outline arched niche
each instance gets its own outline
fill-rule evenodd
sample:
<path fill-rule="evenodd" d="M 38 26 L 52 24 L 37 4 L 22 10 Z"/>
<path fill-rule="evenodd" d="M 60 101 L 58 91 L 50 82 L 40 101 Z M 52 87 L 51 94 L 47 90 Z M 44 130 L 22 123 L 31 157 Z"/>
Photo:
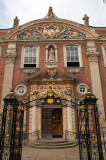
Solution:
<path fill-rule="evenodd" d="M 57 46 L 53 44 L 50 44 L 46 46 L 46 67 L 49 67 L 47 68 L 52 67 L 57 67 Z"/>

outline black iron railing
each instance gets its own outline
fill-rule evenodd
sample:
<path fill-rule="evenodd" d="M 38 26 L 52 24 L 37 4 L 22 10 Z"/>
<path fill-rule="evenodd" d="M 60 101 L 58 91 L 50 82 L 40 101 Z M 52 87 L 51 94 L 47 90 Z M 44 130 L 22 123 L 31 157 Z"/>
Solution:
<path fill-rule="evenodd" d="M 106 127 L 101 127 L 101 138 L 103 151 L 104 159 L 106 159 Z"/>
<path fill-rule="evenodd" d="M 26 134 L 23 134 L 23 136 L 22 141 L 23 145 L 33 144 L 34 143 L 38 140 L 39 140 L 39 130 Z"/>

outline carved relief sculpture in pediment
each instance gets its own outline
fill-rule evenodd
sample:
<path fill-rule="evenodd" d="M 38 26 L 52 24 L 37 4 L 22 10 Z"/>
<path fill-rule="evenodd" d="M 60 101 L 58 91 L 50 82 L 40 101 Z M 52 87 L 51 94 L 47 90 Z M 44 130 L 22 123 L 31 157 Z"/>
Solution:
<path fill-rule="evenodd" d="M 50 39 L 77 39 L 84 38 L 86 37 L 84 33 L 81 32 L 71 28 L 72 27 L 60 25 L 55 24 L 51 24 L 49 25 L 45 25 L 37 26 L 25 31 L 17 36 L 18 39 L 20 40 L 35 39 L 39 40 Z"/>

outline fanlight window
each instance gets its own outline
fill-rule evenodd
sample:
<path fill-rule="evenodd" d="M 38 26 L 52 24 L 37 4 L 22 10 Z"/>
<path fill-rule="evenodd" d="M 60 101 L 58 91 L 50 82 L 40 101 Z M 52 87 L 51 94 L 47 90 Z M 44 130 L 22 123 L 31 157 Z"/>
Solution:
<path fill-rule="evenodd" d="M 79 67 L 80 66 L 79 61 L 79 54 L 78 47 L 76 46 L 69 46 L 67 47 L 66 48 L 66 56 L 67 60 L 66 58 L 67 62 L 67 67 Z"/>
<path fill-rule="evenodd" d="M 37 65 L 37 47 L 25 47 L 24 50 L 24 67 L 36 67 Z"/>

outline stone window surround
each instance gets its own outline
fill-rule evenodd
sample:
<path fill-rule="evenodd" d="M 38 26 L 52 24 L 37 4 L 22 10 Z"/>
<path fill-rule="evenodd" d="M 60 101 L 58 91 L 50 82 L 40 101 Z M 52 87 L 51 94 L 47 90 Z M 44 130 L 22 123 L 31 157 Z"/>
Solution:
<path fill-rule="evenodd" d="M 55 50 L 55 62 L 57 62 L 57 46 L 56 45 L 51 43 L 51 44 L 46 45 L 46 49 L 45 47 L 46 51 L 46 62 L 48 62 L 48 50 L 50 46 L 53 46 Z"/>
<path fill-rule="evenodd" d="M 23 84 L 18 84 L 20 85 L 16 86 L 15 91 L 16 94 L 20 96 L 22 95 L 22 96 L 26 94 L 27 90 L 27 87 Z M 25 90 L 26 91 L 22 94 L 19 93 L 18 90 L 19 87 L 23 87 Z"/>
<path fill-rule="evenodd" d="M 105 46 L 106 48 L 106 44 L 105 44 L 103 45 L 102 46 L 102 50 L 104 63 L 104 67 L 106 67 L 106 55 L 104 49 Z"/>
<path fill-rule="evenodd" d="M 63 46 L 63 52 L 64 56 L 63 54 L 64 58 L 64 67 L 67 67 L 67 60 L 66 51 L 66 47 L 74 46 L 73 47 L 75 46 L 76 47 L 78 47 L 79 58 L 79 62 L 80 66 L 78 67 L 83 67 L 82 57 L 81 46 L 82 45 L 77 44 L 73 44 L 69 43 L 71 44 L 67 44 Z M 71 67 L 70 66 L 70 68 L 71 68 Z"/>
<path fill-rule="evenodd" d="M 22 53 L 22 56 L 21 56 L 21 67 L 20 68 L 26 68 L 26 67 L 24 67 L 24 49 L 25 47 L 36 47 L 37 48 L 37 61 L 36 61 L 36 68 L 39 68 L 39 56 L 40 56 L 40 47 L 38 45 L 24 45 L 22 46 L 22 52 L 21 53 Z M 27 67 L 27 68 L 32 68 L 32 67 Z M 34 67 L 33 67 L 34 68 Z"/>
<path fill-rule="evenodd" d="M 90 88 L 84 83 L 79 83 L 81 84 L 78 84 L 77 88 L 76 88 L 78 93 L 81 94 L 86 94 L 88 89 Z M 80 88 L 83 87 L 85 88 L 85 92 L 80 92 Z"/>

